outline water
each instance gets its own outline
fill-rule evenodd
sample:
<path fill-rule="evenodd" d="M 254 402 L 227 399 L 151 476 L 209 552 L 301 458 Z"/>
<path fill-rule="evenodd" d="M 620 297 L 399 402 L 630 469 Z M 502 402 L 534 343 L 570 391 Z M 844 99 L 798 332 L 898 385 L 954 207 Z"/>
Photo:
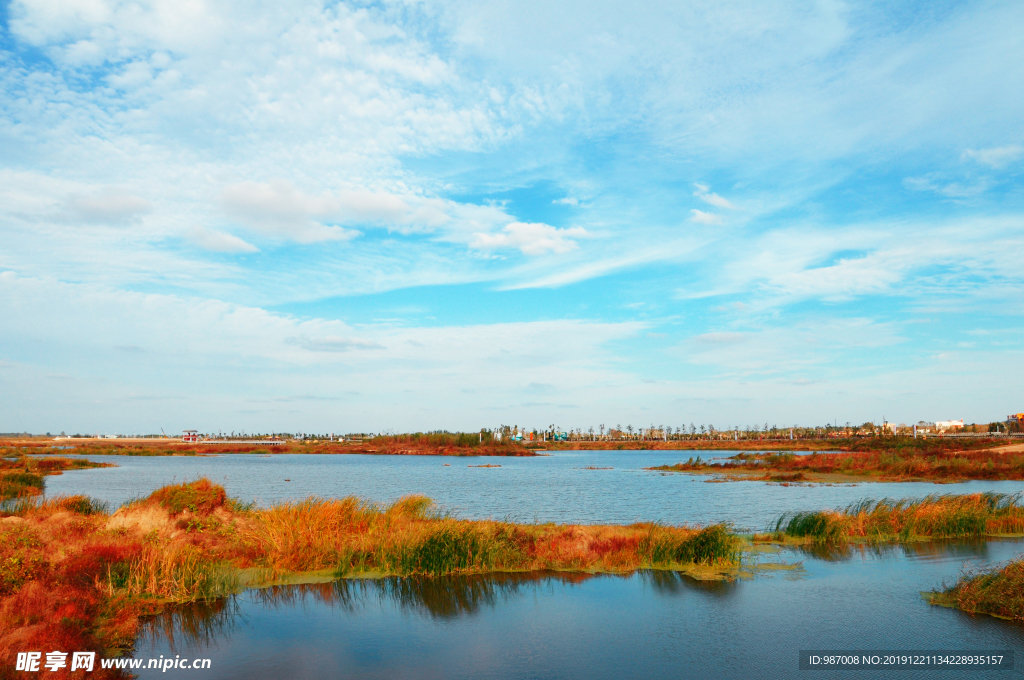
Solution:
<path fill-rule="evenodd" d="M 740 530 L 762 530 L 783 512 L 837 507 L 866 498 L 917 497 L 932 493 L 967 493 L 985 491 L 1024 492 L 1024 481 L 979 481 L 956 484 L 908 483 L 790 486 L 752 482 L 708 483 L 708 477 L 647 471 L 642 468 L 677 463 L 695 452 L 667 451 L 571 451 L 533 458 L 340 455 L 229 454 L 206 457 L 157 457 L 87 456 L 94 460 L 112 462 L 120 467 L 73 471 L 47 478 L 47 494 L 85 493 L 117 506 L 166 484 L 206 476 L 226 487 L 230 495 L 263 504 L 315 495 L 331 497 L 354 496 L 385 503 L 407 494 L 423 494 L 464 519 L 509 519 L 522 522 L 599 523 L 627 523 L 658 520 L 669 524 L 731 522 Z M 501 468 L 472 468 L 468 465 L 495 464 Z M 584 470 L 586 466 L 615 468 L 610 470 Z M 731 452 L 714 452 L 721 457 Z"/>
<path fill-rule="evenodd" d="M 884 551 L 854 549 L 822 558 L 787 549 L 781 557 L 791 562 L 802 560 L 803 570 L 775 572 L 731 583 L 699 583 L 670 572 L 641 572 L 627 577 L 554 574 L 350 581 L 249 591 L 213 606 L 191 606 L 148 622 L 136 648 L 135 658 L 181 657 L 212 659 L 204 678 L 635 678 L 797 678 L 799 649 L 871 650 L 1014 650 L 1018 670 L 1024 662 L 1024 626 L 926 604 L 919 594 L 955 577 L 963 566 L 1009 559 L 1024 547 L 1018 540 L 972 543 L 927 544 Z M 903 674 L 889 671 L 814 671 L 813 678 L 885 678 Z M 977 678 L 979 670 L 908 671 L 904 677 Z M 168 675 L 144 668 L 142 679 Z M 982 677 L 1011 677 L 1012 672 L 983 673 Z"/>
<path fill-rule="evenodd" d="M 249 591 L 211 605 L 194 605 L 148 622 L 139 641 L 136 658 L 180 655 L 213 659 L 205 678 L 583 678 L 668 677 L 775 678 L 796 676 L 799 649 L 1014 650 L 1024 665 L 1024 626 L 927 605 L 919 594 L 955 580 L 963 568 L 1012 559 L 1024 549 L 1021 541 L 929 543 L 880 551 L 860 548 L 822 556 L 787 549 L 776 557 L 802 565 L 801 570 L 771 571 L 733 583 L 699 583 L 669 572 L 642 572 L 627 577 L 557 574 L 354 581 Z M 91 457 L 116 463 L 118 468 L 72 471 L 47 479 L 47 493 L 86 493 L 116 505 L 166 484 L 206 476 L 225 485 L 231 495 L 263 504 L 315 495 L 330 497 L 353 495 L 383 503 L 411 493 L 425 494 L 462 517 L 585 523 L 627 523 L 639 520 L 685 523 L 732 522 L 740 529 L 762 529 L 782 512 L 837 507 L 865 498 L 921 496 L 931 493 L 1022 492 L 1023 482 L 916 483 L 786 487 L 758 482 L 708 483 L 706 477 L 644 471 L 644 467 L 675 463 L 692 454 L 668 451 L 562 452 L 538 458 L 475 458 L 351 455 L 223 455 L 208 457 Z M 811 677 L 892 678 L 892 671 L 813 671 Z M 976 678 L 977 670 L 908 671 L 906 677 Z M 142 669 L 141 677 L 155 677 L 160 672 Z"/>

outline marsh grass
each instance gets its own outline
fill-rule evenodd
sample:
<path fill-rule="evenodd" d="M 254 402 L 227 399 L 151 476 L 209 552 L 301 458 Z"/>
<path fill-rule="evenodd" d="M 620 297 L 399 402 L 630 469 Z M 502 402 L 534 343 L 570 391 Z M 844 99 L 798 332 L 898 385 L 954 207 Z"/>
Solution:
<path fill-rule="evenodd" d="M 142 553 L 126 562 L 107 566 L 105 585 L 108 594 L 151 597 L 177 602 L 187 602 L 219 598 L 235 591 L 239 584 L 237 573 L 228 567 L 211 561 L 210 557 L 194 546 L 187 544 L 173 544 L 166 546 L 148 546 Z"/>
<path fill-rule="evenodd" d="M 952 606 L 971 613 L 992 615 L 1013 620 L 1024 620 L 1024 559 L 1019 558 L 1003 565 L 991 568 L 965 572 L 954 585 L 939 593 L 933 593 L 929 599 L 934 603 Z"/>
<path fill-rule="evenodd" d="M 186 510 L 195 514 L 208 514 L 217 508 L 223 506 L 227 499 L 226 493 L 223 487 L 212 483 L 208 478 L 203 477 L 191 482 L 166 486 L 154 491 L 149 498 L 164 507 L 170 514 L 175 515 L 179 514 Z"/>
<path fill-rule="evenodd" d="M 776 536 L 811 540 L 817 543 L 839 543 L 854 539 L 882 542 L 904 542 L 926 538 L 961 538 L 1024 533 L 1024 509 L 1020 494 L 981 493 L 965 495 L 930 495 L 921 499 L 900 499 L 864 500 L 833 511 L 785 513 L 773 525 Z"/>
<path fill-rule="evenodd" d="M 43 475 L 33 472 L 22 471 L 18 472 L 5 472 L 0 475 L 0 500 L 7 500 L 41 495 L 45 487 L 45 481 Z"/>
<path fill-rule="evenodd" d="M 646 567 L 661 568 L 683 565 L 726 565 L 738 561 L 738 540 L 727 526 L 717 525 L 703 529 L 642 524 L 625 527 L 531 525 L 492 521 L 462 521 L 438 511 L 428 498 L 415 495 L 381 507 L 352 498 L 329 500 L 313 498 L 301 502 L 280 504 L 254 513 L 253 521 L 243 532 L 244 539 L 267 567 L 279 572 L 332 570 L 341 577 L 361 574 L 432 575 L 556 569 L 620 572 Z"/>
<path fill-rule="evenodd" d="M 425 496 L 409 496 L 389 504 L 373 504 L 352 497 L 333 500 L 315 498 L 260 508 L 230 500 L 223 489 L 206 478 L 162 488 L 109 514 L 106 505 L 84 496 L 12 499 L 17 515 L 0 524 L 0 659 L 14 649 L 2 641 L 29 634 L 38 648 L 110 649 L 130 647 L 141 615 L 158 612 L 169 603 L 212 601 L 238 591 L 243 586 L 336 576 L 409 577 L 424 579 L 425 593 L 438 576 L 468 577 L 483 574 L 558 571 L 572 574 L 631 573 L 639 569 L 693 570 L 696 578 L 729 578 L 738 568 L 738 539 L 727 526 L 675 527 L 647 523 L 628 526 L 586 526 L 461 520 L 439 509 Z"/>
<path fill-rule="evenodd" d="M 879 443 L 859 442 L 849 451 L 796 455 L 790 452 L 743 453 L 732 456 L 726 461 L 711 464 L 698 458 L 671 465 L 653 467 L 646 469 L 664 471 L 765 473 L 769 477 L 787 474 L 860 476 L 884 481 L 898 481 L 924 479 L 948 482 L 966 479 L 1000 480 L 1005 479 L 1024 480 L 1024 454 L 987 450 L 981 446 L 992 448 L 997 442 L 961 440 L 917 440 L 909 439 L 892 448 L 871 449 Z"/>

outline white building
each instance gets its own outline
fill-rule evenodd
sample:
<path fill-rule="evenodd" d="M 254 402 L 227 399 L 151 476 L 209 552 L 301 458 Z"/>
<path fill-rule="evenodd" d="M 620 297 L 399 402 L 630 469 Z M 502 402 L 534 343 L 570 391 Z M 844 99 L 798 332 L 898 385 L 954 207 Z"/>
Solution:
<path fill-rule="evenodd" d="M 943 431 L 961 429 L 964 427 L 964 423 L 963 418 L 959 420 L 941 421 L 935 421 L 935 428 L 939 431 Z"/>

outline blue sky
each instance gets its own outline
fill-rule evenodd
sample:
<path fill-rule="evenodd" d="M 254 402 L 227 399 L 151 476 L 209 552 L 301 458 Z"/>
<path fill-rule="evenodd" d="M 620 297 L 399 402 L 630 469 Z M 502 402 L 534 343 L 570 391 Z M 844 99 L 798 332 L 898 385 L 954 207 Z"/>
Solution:
<path fill-rule="evenodd" d="M 13 0 L 0 13 L 0 431 L 149 432 L 160 429 L 346 431 L 472 429 L 500 424 L 586 426 L 712 423 L 718 427 L 959 418 L 986 423 L 1024 408 L 1024 265 L 1024 4 L 1011 2 L 897 3 L 789 2 L 391 2 L 349 3 L 66 0 Z"/>

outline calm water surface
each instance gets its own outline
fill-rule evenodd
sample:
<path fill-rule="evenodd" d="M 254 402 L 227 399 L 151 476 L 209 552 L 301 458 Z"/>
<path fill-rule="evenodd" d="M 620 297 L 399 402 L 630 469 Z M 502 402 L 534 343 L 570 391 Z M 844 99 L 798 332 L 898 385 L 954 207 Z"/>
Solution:
<path fill-rule="evenodd" d="M 278 455 L 240 454 L 205 457 L 154 457 L 88 456 L 119 465 L 115 468 L 74 471 L 47 479 L 47 494 L 86 493 L 116 506 L 133 497 L 144 496 L 162 485 L 207 476 L 226 487 L 230 495 L 264 504 L 316 495 L 327 497 L 355 496 L 384 503 L 408 494 L 424 494 L 466 520 L 484 518 L 575 523 L 626 523 L 657 520 L 672 524 L 729 521 L 742 530 L 762 530 L 782 512 L 830 508 L 867 498 L 922 496 L 933 493 L 962 493 L 993 490 L 1008 493 L 1024 492 L 1024 482 L 971 482 L 959 484 L 908 483 L 786 487 L 760 482 L 707 483 L 708 477 L 646 471 L 641 468 L 679 462 L 695 452 L 664 451 L 558 452 L 550 456 L 532 458 L 347 455 Z M 497 464 L 500 468 L 472 468 L 468 465 Z M 609 470 L 585 470 L 586 466 L 614 468 Z M 704 452 L 722 457 L 732 452 Z"/>
<path fill-rule="evenodd" d="M 698 583 L 668 572 L 645 572 L 626 577 L 547 575 L 357 581 L 250 591 L 209 606 L 193 606 L 149 622 L 138 644 L 136 657 L 183 656 L 212 658 L 212 670 L 201 671 L 204 678 L 689 678 L 894 677 L 893 672 L 797 670 L 799 649 L 1015 650 L 1019 669 L 1024 666 L 1024 627 L 926 604 L 919 594 L 955 580 L 963 568 L 1012 559 L 1024 549 L 1020 541 L 983 542 L 928 544 L 879 552 L 858 549 L 832 556 L 783 551 L 782 560 L 803 563 L 799 571 L 775 571 L 732 583 Z M 625 523 L 649 519 L 670 523 L 727 521 L 747 530 L 760 530 L 784 511 L 838 507 L 861 499 L 986 491 L 1016 493 L 1024 490 L 1022 482 L 918 483 L 783 487 L 760 482 L 708 483 L 706 477 L 643 471 L 644 467 L 676 463 L 691 452 L 562 452 L 538 458 L 473 458 L 352 455 L 224 455 L 209 457 L 92 457 L 116 463 L 118 468 L 75 471 L 47 479 L 47 493 L 86 493 L 116 505 L 168 483 L 206 476 L 224 485 L 232 495 L 263 504 L 312 496 L 336 497 L 352 495 L 383 503 L 408 494 L 425 494 L 462 517 L 585 523 Z M 898 677 L 974 678 L 980 671 L 898 671 Z M 1011 677 L 1013 673 L 981 672 L 983 677 Z M 143 669 L 142 677 L 165 675 Z M 468 467 L 494 463 L 501 468 Z"/>
<path fill-rule="evenodd" d="M 210 607 L 190 607 L 149 622 L 136 648 L 136 658 L 175 657 L 212 659 L 211 669 L 201 671 L 203 678 L 736 678 L 949 678 L 1018 677 L 1024 658 L 1024 626 L 928 605 L 919 594 L 955 577 L 963 566 L 1008 559 L 1024 548 L 1021 543 L 992 541 L 969 544 L 929 544 L 879 553 L 859 549 L 821 558 L 787 550 L 784 559 L 804 562 L 801 571 L 774 573 L 732 583 L 699 583 L 669 572 L 641 572 L 627 577 L 547 575 L 349 581 L 248 591 Z M 799 649 L 1014 650 L 1018 666 L 1013 672 L 960 670 L 884 672 L 864 671 L 798 671 Z M 152 670 L 142 670 L 141 678 L 169 676 Z"/>

